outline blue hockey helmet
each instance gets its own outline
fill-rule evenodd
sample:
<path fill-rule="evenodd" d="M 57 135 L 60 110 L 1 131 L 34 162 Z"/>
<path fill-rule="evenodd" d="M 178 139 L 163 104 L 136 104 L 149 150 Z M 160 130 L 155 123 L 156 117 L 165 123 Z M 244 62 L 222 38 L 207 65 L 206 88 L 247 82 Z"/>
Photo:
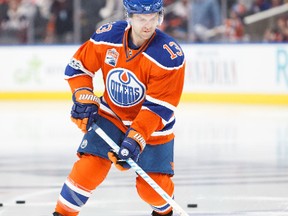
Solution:
<path fill-rule="evenodd" d="M 123 0 L 123 4 L 127 14 L 147 14 L 160 12 L 161 14 L 163 11 L 163 0 Z"/>

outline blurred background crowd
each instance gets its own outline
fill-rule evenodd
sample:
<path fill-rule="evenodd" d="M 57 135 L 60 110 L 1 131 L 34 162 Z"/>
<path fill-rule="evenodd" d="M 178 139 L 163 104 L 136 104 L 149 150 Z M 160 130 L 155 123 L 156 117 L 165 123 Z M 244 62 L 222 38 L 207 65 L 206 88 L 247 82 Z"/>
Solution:
<path fill-rule="evenodd" d="M 162 30 L 176 38 L 179 42 L 185 43 L 236 42 L 288 42 L 288 0 L 164 0 L 165 10 L 165 17 L 164 22 L 161 27 Z M 81 43 L 87 40 L 100 25 L 114 20 L 125 19 L 124 12 L 121 0 L 0 0 L 0 44 L 70 44 Z"/>

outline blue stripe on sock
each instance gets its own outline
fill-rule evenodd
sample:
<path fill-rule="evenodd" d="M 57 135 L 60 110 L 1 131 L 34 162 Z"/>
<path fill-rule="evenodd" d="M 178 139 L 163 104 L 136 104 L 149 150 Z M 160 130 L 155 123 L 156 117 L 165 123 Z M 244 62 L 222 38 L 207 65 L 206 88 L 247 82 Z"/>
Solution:
<path fill-rule="evenodd" d="M 89 197 L 84 196 L 74 191 L 65 184 L 64 184 L 62 188 L 61 193 L 60 193 L 62 197 L 70 203 L 77 206 L 81 207 L 82 206 L 86 203 L 89 198 Z"/>

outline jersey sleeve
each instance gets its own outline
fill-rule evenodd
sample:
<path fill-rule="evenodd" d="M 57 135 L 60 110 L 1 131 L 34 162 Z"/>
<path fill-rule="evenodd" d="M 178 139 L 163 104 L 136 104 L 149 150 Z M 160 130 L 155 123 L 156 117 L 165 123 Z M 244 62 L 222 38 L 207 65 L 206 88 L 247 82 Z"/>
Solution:
<path fill-rule="evenodd" d="M 149 68 L 147 68 L 150 72 L 149 80 L 147 84 L 146 98 L 139 113 L 133 122 L 131 127 L 139 132 L 147 141 L 153 133 L 164 134 L 162 135 L 169 134 L 172 129 L 175 122 L 174 113 L 179 103 L 183 89 L 184 81 L 185 61 L 183 52 L 177 44 L 177 49 L 180 49 L 181 53 L 175 59 L 171 59 L 171 53 L 170 53 L 164 49 L 162 53 L 158 56 L 149 55 L 149 51 L 145 54 L 147 58 L 145 65 L 149 65 Z M 161 47 L 155 47 L 158 49 L 158 54 Z"/>
<path fill-rule="evenodd" d="M 90 40 L 86 42 L 76 51 L 76 52 L 69 63 L 66 67 L 65 72 L 65 79 L 67 79 L 72 90 L 72 91 L 78 88 L 83 87 L 88 87 L 92 89 L 93 89 L 92 79 L 94 76 L 95 72 L 99 70 L 100 66 L 100 60 L 98 59 L 97 46 Z"/>
<path fill-rule="evenodd" d="M 65 70 L 65 77 L 69 82 L 70 86 L 72 90 L 80 87 L 84 87 L 83 85 L 90 85 L 85 87 L 93 87 L 92 83 L 92 79 L 97 71 L 100 69 L 103 64 L 103 50 L 108 46 L 112 46 L 116 44 L 121 45 L 122 41 L 123 34 L 120 30 L 124 28 L 128 24 L 125 22 L 117 22 L 113 23 L 109 23 L 99 27 L 89 40 L 84 43 L 80 47 L 73 56 Z"/>
<path fill-rule="evenodd" d="M 139 132 L 146 140 L 150 138 L 151 134 L 156 131 L 161 131 L 165 133 L 165 131 L 172 129 L 175 121 L 174 117 L 174 113 L 179 103 L 181 96 L 183 87 L 184 79 L 184 64 L 181 69 L 173 70 L 162 76 L 151 77 L 148 86 L 146 94 L 146 98 L 139 113 L 136 118 L 132 123 L 131 127 Z"/>

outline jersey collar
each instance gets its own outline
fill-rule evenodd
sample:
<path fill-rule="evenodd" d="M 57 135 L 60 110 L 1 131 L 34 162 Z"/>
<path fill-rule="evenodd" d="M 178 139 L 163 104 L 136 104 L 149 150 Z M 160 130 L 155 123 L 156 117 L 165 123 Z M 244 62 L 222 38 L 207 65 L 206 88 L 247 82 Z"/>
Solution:
<path fill-rule="evenodd" d="M 125 31 L 123 39 L 123 43 L 125 51 L 126 57 L 126 62 L 128 62 L 130 61 L 140 54 L 144 51 L 145 51 L 148 46 L 151 42 L 155 36 L 156 34 L 156 30 L 153 34 L 145 43 L 136 50 L 131 48 L 129 48 L 128 44 L 129 36 L 129 32 L 131 29 L 131 27 Z"/>

